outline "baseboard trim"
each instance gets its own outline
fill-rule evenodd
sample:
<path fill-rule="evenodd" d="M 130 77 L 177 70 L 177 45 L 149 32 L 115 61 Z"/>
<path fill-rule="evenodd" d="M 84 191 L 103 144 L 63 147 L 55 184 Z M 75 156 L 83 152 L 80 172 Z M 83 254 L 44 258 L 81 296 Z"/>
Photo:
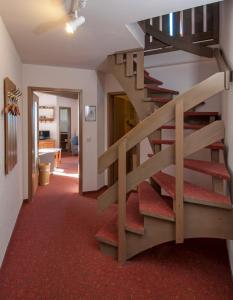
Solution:
<path fill-rule="evenodd" d="M 227 247 L 229 260 L 231 272 L 232 279 L 233 281 L 233 240 L 227 240 Z"/>
<path fill-rule="evenodd" d="M 96 190 L 85 192 L 82 193 L 82 196 L 88 197 L 92 197 L 96 195 L 98 195 L 98 196 L 108 188 L 108 186 L 106 185 L 102 187 L 97 190 Z"/>

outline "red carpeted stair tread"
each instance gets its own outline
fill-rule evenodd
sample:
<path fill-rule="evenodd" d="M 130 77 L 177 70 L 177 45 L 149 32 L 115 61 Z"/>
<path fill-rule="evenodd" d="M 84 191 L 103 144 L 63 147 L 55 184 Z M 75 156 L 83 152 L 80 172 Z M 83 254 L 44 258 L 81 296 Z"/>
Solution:
<path fill-rule="evenodd" d="M 188 111 L 190 112 L 186 112 L 185 111 L 184 116 L 195 117 L 201 116 L 199 117 L 206 116 L 211 116 L 220 117 L 220 116 L 219 112 L 202 112 L 192 111 Z"/>
<path fill-rule="evenodd" d="M 138 194 L 136 193 L 131 193 L 129 197 L 127 202 L 126 213 L 126 230 L 137 234 L 144 234 L 144 221 L 143 217 L 139 212 L 139 205 Z M 95 236 L 98 241 L 106 243 L 113 246 L 117 246 L 118 244 L 118 234 L 117 221 L 118 223 L 117 215 L 117 211 L 116 211 L 111 220 L 100 229 Z"/>
<path fill-rule="evenodd" d="M 210 148 L 214 150 L 224 150 L 224 144 L 220 142 L 215 142 L 217 143 L 214 143 L 211 145 L 206 148 Z"/>
<path fill-rule="evenodd" d="M 109 244 L 113 246 L 117 246 L 118 244 L 118 235 L 117 220 L 117 216 L 113 217 L 111 221 L 106 224 L 99 230 L 95 236 L 95 237 L 98 241 L 103 242 Z"/>
<path fill-rule="evenodd" d="M 224 164 L 223 163 L 219 163 L 204 161 L 200 160 L 186 159 L 184 161 L 184 167 L 190 169 L 203 173 L 207 174 L 211 176 L 217 177 L 221 179 L 230 180 L 230 176 Z"/>
<path fill-rule="evenodd" d="M 144 73 L 144 79 L 146 84 L 153 83 L 158 85 L 162 85 L 164 83 L 162 82 L 161 81 L 154 78 L 149 75 L 150 74 Z"/>
<path fill-rule="evenodd" d="M 147 71 L 145 70 L 144 70 L 144 74 L 149 75 L 151 74 Z"/>
<path fill-rule="evenodd" d="M 141 213 L 145 215 L 159 218 L 171 221 L 174 221 L 175 217 L 172 207 L 172 205 L 171 198 L 165 197 L 160 196 L 153 188 L 148 182 L 144 181 L 138 186 L 139 204 L 139 208 Z"/>
<path fill-rule="evenodd" d="M 203 188 L 190 183 L 185 181 L 184 184 L 184 201 L 187 202 L 204 205 L 223 208 L 227 209 L 231 209 L 232 208 L 231 203 L 231 201 L 229 197 L 209 191 Z M 163 188 L 173 199 L 175 196 L 175 177 L 161 172 L 160 172 L 152 176 L 152 181 L 153 180 Z"/>
<path fill-rule="evenodd" d="M 184 129 L 197 130 L 202 128 L 206 125 L 196 124 L 191 124 L 185 123 L 184 125 Z M 176 128 L 175 125 L 164 125 L 160 128 L 163 129 L 174 129 Z"/>
<path fill-rule="evenodd" d="M 146 88 L 151 91 L 153 92 L 160 93 L 172 94 L 176 95 L 180 93 L 177 91 L 172 90 L 160 87 L 156 86 L 158 85 L 152 84 L 145 84 L 145 88 Z"/>
<path fill-rule="evenodd" d="M 151 143 L 155 145 L 171 145 L 175 143 L 175 140 L 157 139 L 159 140 L 150 140 Z M 221 142 L 217 142 L 215 143 L 214 143 L 206 147 L 207 148 L 217 150 L 223 150 L 224 148 L 224 144 Z"/>
<path fill-rule="evenodd" d="M 140 214 L 139 209 L 139 202 L 138 193 L 131 193 L 129 197 L 127 202 L 126 215 L 126 229 L 131 232 L 139 234 L 144 234 L 144 220 L 142 215 Z"/>

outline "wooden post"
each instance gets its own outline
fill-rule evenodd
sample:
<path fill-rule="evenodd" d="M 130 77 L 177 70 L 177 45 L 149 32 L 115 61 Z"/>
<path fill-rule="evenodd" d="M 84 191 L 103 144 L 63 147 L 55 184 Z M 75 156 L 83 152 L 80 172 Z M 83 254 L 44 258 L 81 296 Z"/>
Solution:
<path fill-rule="evenodd" d="M 139 166 L 140 162 L 140 143 L 136 145 L 133 150 L 133 170 L 137 168 Z"/>
<path fill-rule="evenodd" d="M 137 72 L 136 77 L 136 88 L 139 89 L 144 89 L 144 51 L 142 50 L 137 53 L 137 69 L 136 74 Z"/>
<path fill-rule="evenodd" d="M 176 105 L 175 109 L 176 131 L 175 129 L 176 137 L 175 152 L 176 174 L 176 190 L 175 203 L 176 223 L 176 243 L 183 243 L 184 239 L 184 215 L 183 200 L 184 178 L 184 112 L 183 101 L 179 101 Z"/>
<path fill-rule="evenodd" d="M 118 184 L 118 261 L 122 263 L 126 262 L 126 233 L 125 229 L 126 219 L 126 140 L 124 140 L 119 144 L 118 151 Z"/>
<path fill-rule="evenodd" d="M 134 75 L 134 59 L 133 61 L 134 57 L 133 58 L 134 54 L 129 52 L 129 53 L 126 54 L 126 76 L 130 76 L 129 77 Z"/>
<path fill-rule="evenodd" d="M 213 191 L 217 193 L 224 194 L 224 187 L 223 180 L 215 177 L 213 175 L 212 180 L 212 185 Z M 220 151 L 218 150 L 211 150 L 211 161 L 217 163 L 221 162 L 220 161 Z"/>

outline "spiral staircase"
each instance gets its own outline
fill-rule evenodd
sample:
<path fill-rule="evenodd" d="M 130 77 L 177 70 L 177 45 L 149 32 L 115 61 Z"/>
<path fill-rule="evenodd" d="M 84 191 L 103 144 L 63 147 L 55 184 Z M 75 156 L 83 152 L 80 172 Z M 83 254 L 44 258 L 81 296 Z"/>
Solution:
<path fill-rule="evenodd" d="M 144 49 L 119 52 L 109 56 L 106 61 L 107 71 L 114 75 L 132 102 L 140 120 L 139 124 L 124 136 L 99 157 L 98 164 L 98 172 L 102 173 L 118 160 L 118 181 L 108 188 L 97 200 L 99 210 L 103 211 L 111 207 L 113 214 L 111 221 L 106 224 L 97 232 L 96 237 L 103 253 L 116 257 L 119 262 L 124 262 L 141 252 L 165 242 L 174 241 L 178 243 L 183 243 L 185 239 L 202 237 L 209 238 L 233 239 L 233 215 L 232 204 L 227 187 L 230 180 L 230 176 L 227 167 L 221 158 L 224 151 L 224 124 L 218 111 L 203 112 L 200 105 L 211 100 L 213 96 L 218 95 L 223 91 L 230 88 L 231 73 L 219 49 L 213 49 L 208 47 L 215 57 L 219 67 L 219 71 L 182 94 L 176 91 L 163 87 L 163 83 L 144 70 Z M 126 152 L 140 145 L 147 138 L 154 153 L 148 155 L 148 159 L 141 163 L 136 159 L 132 172 L 126 173 Z M 212 177 L 212 189 L 204 188 L 184 179 L 184 168 Z M 206 147 L 210 153 L 210 160 L 190 159 L 191 155 Z M 174 139 L 163 139 L 163 132 L 169 130 L 174 132 Z M 173 176 L 164 171 L 170 165 L 175 165 L 175 172 Z"/>

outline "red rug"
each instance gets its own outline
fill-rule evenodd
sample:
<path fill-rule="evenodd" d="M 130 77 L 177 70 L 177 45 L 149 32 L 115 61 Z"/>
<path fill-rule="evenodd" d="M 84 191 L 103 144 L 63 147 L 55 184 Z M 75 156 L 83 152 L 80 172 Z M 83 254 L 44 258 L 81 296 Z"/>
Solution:
<path fill-rule="evenodd" d="M 225 241 L 204 239 L 187 241 L 182 245 L 176 245 L 169 243 L 156 247 L 137 256 L 123 266 L 111 258 L 102 255 L 94 238 L 95 233 L 109 217 L 108 213 L 103 216 L 96 214 L 96 200 L 78 195 L 77 179 L 70 177 L 52 176 L 50 185 L 46 187 L 40 187 L 33 203 L 23 205 L 0 274 L 0 300 L 71 300 L 136 299 L 157 299 L 161 300 L 182 299 L 192 300 L 209 299 L 224 300 L 233 299 L 233 289 L 226 248 Z"/>

